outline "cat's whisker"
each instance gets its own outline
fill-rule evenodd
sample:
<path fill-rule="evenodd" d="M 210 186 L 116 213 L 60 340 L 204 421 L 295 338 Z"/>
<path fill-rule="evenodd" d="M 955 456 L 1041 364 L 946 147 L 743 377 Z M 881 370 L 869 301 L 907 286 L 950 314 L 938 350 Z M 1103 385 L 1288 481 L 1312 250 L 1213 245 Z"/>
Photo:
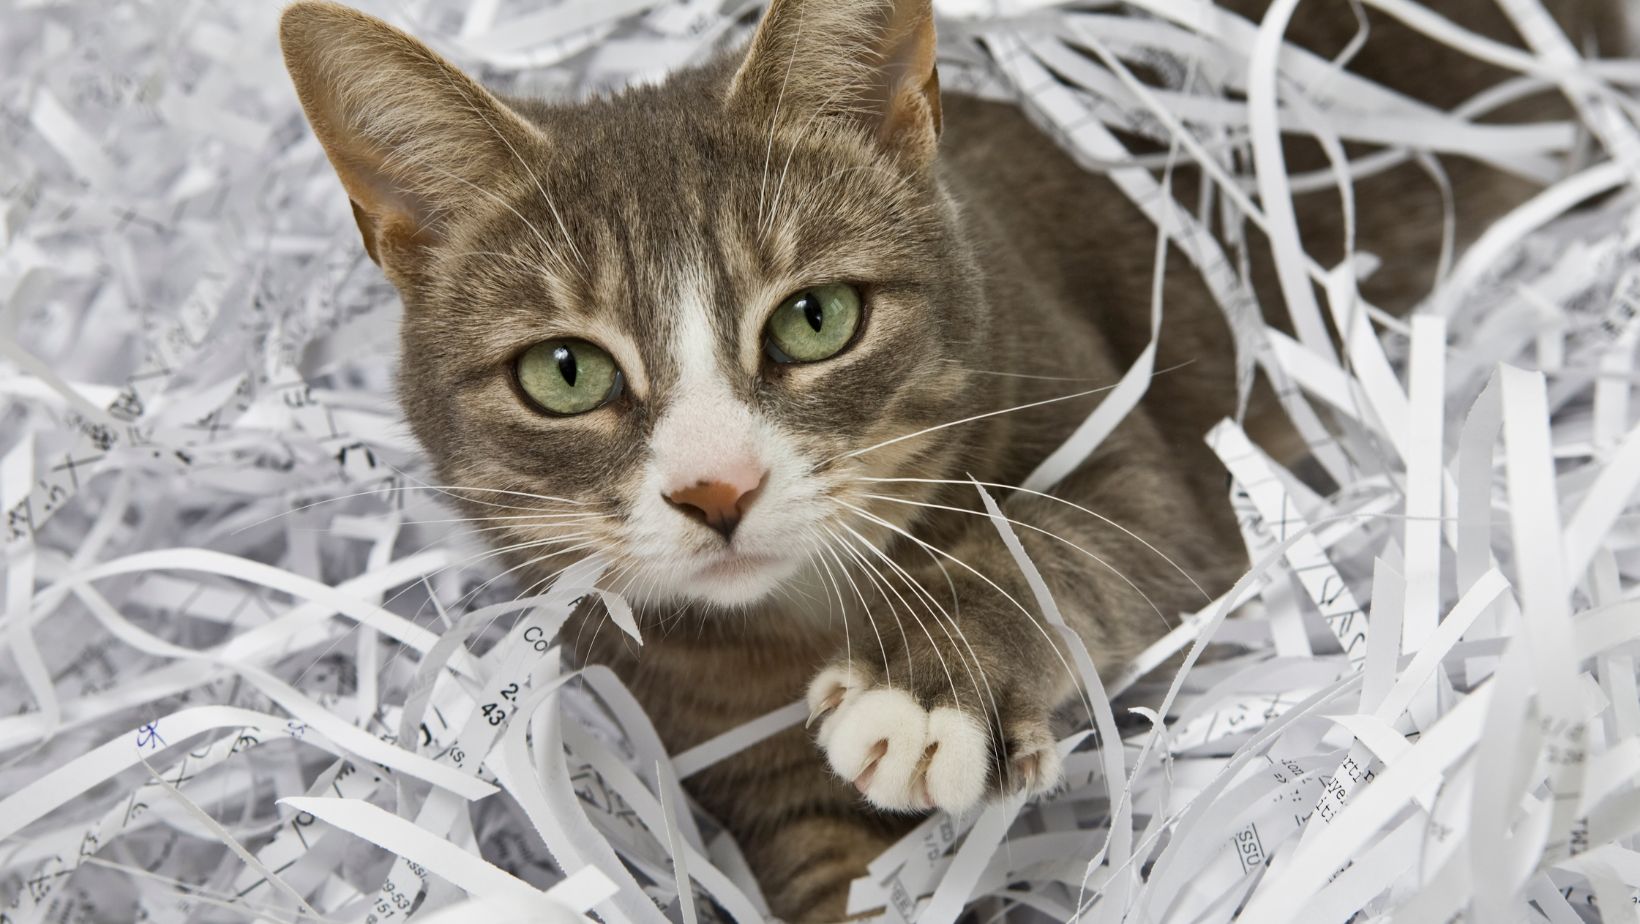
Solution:
<path fill-rule="evenodd" d="M 424 581 L 443 573 L 453 567 L 465 567 L 477 561 L 499 554 L 499 550 L 493 548 L 457 562 L 453 562 L 423 576 Z M 434 538 L 417 550 L 416 555 L 441 542 L 442 538 Z M 384 606 L 396 600 L 414 584 L 405 587 L 384 602 Z M 580 520 L 568 520 L 549 524 L 541 524 L 559 527 L 563 527 L 572 525 Z M 487 527 L 470 530 L 475 533 L 481 533 L 503 528 L 504 527 Z M 502 519 L 502 517 L 482 517 L 478 518 L 466 518 L 476 522 L 491 519 Z M 592 515 L 577 515 L 588 519 L 596 518 Z M 406 525 L 413 525 L 418 521 L 406 521 Z M 430 595 L 428 599 L 436 603 L 436 598 Z M 450 522 L 462 522 L 461 517 Z M 504 528 L 516 528 L 511 525 Z M 417 610 L 417 619 L 421 610 Z"/>
<path fill-rule="evenodd" d="M 597 641 L 604 627 L 613 621 L 608 618 L 607 606 L 603 612 L 603 618 L 580 619 L 575 642 L 572 649 L 578 655 L 582 652 L 591 652 L 596 650 Z M 611 584 L 616 577 L 634 572 L 640 563 L 635 560 L 629 560 L 618 567 L 614 575 L 606 575 L 600 579 L 600 583 Z M 594 623 L 592 637 L 583 650 L 580 641 L 588 622 Z M 584 690 L 585 686 L 584 674 L 576 681 Z"/>
<path fill-rule="evenodd" d="M 509 522 L 483 527 L 470 527 L 466 532 L 481 533 L 508 530 L 523 530 L 535 527 L 563 527 L 597 520 L 610 519 L 614 515 L 544 514 L 495 517 L 458 518 L 441 520 L 404 521 L 404 525 L 415 526 L 489 522 L 499 520 L 513 521 L 522 520 L 531 522 Z"/>
<path fill-rule="evenodd" d="M 640 568 L 635 561 L 631 566 L 625 569 L 623 574 L 618 576 L 623 578 L 619 588 L 612 592 L 631 603 L 631 598 L 627 596 L 636 581 L 641 578 L 647 583 L 652 582 L 655 578 L 654 572 Z"/>
<path fill-rule="evenodd" d="M 462 600 L 476 600 L 479 594 L 510 573 L 527 568 L 532 568 L 553 558 L 596 547 L 595 541 L 580 544 L 534 557 L 491 578 L 464 596 Z M 572 562 L 546 578 L 531 585 L 523 595 L 515 595 L 514 600 L 522 599 L 532 594 L 535 589 L 561 574 L 576 563 Z M 544 543 L 532 544 L 531 548 L 550 548 L 552 543 Z M 488 630 L 489 626 L 495 624 L 493 619 L 478 634 Z"/>
<path fill-rule="evenodd" d="M 816 523 L 812 523 L 805 526 L 802 546 L 807 556 L 804 573 L 810 576 L 820 588 L 822 595 L 826 596 L 828 601 L 828 621 L 832 613 L 831 606 L 835 602 L 826 591 L 827 586 L 822 569 L 823 560 L 821 550 L 825 547 L 826 538 Z"/>
<path fill-rule="evenodd" d="M 582 501 L 496 489 L 459 486 L 400 485 L 378 487 L 370 490 L 337 495 L 298 505 L 238 528 L 231 535 L 236 535 L 278 519 L 295 515 L 320 506 L 362 497 L 375 497 L 403 492 L 422 490 L 434 491 L 462 501 L 451 491 L 471 491 L 512 495 L 580 506 L 584 506 Z M 540 511 L 540 507 L 522 507 L 468 499 L 472 503 L 477 503 L 502 509 Z"/>
<path fill-rule="evenodd" d="M 636 559 L 629 558 L 620 562 L 603 574 L 597 582 L 612 593 L 621 594 L 621 588 L 615 586 L 615 582 L 621 578 L 636 571 L 642 563 Z"/>
<path fill-rule="evenodd" d="M 972 574 L 1000 594 L 1027 617 L 1027 621 L 1043 636 L 1066 672 L 1084 705 L 1090 724 L 1095 720 L 1090 695 L 1083 689 L 1079 676 L 1060 650 L 1060 642 L 1054 639 L 1041 624 L 1039 619 L 1010 593 L 989 577 L 953 555 L 926 542 L 900 527 L 886 520 L 845 501 L 838 501 L 841 506 L 854 512 L 869 521 L 884 526 L 919 546 L 936 553 Z"/>
<path fill-rule="evenodd" d="M 637 609 L 646 610 L 654 603 L 660 601 L 663 584 L 659 574 L 652 574 L 647 576 L 641 590 L 640 600 L 634 605 Z"/>
<path fill-rule="evenodd" d="M 652 596 L 658 596 L 666 584 L 667 575 L 661 571 L 651 569 L 643 572 L 642 577 L 643 582 L 639 587 L 640 599 L 632 604 L 636 608 L 641 610 L 647 607 Z M 688 602 L 686 598 L 684 602 L 686 606 Z"/>
<path fill-rule="evenodd" d="M 609 518 L 613 515 L 559 514 L 542 514 L 499 517 L 478 517 L 431 520 L 403 520 L 398 525 L 407 527 L 450 524 L 478 523 L 496 520 L 529 520 L 535 523 L 507 523 L 483 527 L 468 527 L 466 533 L 479 534 L 498 531 L 527 529 L 531 526 L 562 528 L 593 520 Z M 305 528 L 292 528 L 294 532 L 332 533 L 334 526 Z M 443 542 L 443 536 L 432 539 L 417 550 L 417 554 Z M 548 519 L 552 522 L 540 522 Z"/>
<path fill-rule="evenodd" d="M 571 651 L 577 660 L 581 660 L 581 652 L 586 649 L 581 648 L 581 639 L 589 622 L 596 622 L 601 625 L 605 620 L 597 620 L 579 619 L 578 622 L 575 640 L 571 645 Z M 631 566 L 623 564 L 617 568 L 617 573 Z M 589 644 L 596 643 L 597 630 L 595 626 L 593 638 Z M 610 580 L 610 575 L 605 575 L 600 582 Z"/>
<path fill-rule="evenodd" d="M 690 600 L 684 599 L 670 614 L 657 620 L 657 628 L 662 639 L 669 637 L 672 631 L 683 622 L 684 615 L 690 606 Z"/>
<path fill-rule="evenodd" d="M 888 608 L 896 623 L 902 637 L 902 647 L 907 656 L 905 660 L 907 692 L 915 693 L 916 688 L 914 665 L 911 655 L 911 643 L 894 601 L 885 593 L 885 589 L 906 606 L 911 616 L 921 628 L 947 677 L 955 693 L 954 682 L 932 635 L 915 612 L 910 610 L 910 605 L 874 566 L 849 544 L 838 538 L 839 544 L 843 551 L 859 564 L 865 576 L 878 591 L 877 595 Z"/>
<path fill-rule="evenodd" d="M 477 504 L 498 509 L 537 512 L 547 509 L 540 506 L 522 506 L 463 496 L 458 492 L 501 495 L 576 507 L 585 507 L 586 503 L 574 499 L 505 489 L 458 485 L 399 485 L 322 500 L 308 506 L 356 497 L 419 491 L 428 491 L 443 495 L 457 501 Z"/>
<path fill-rule="evenodd" d="M 955 613 L 947 613 L 946 618 L 978 665 L 979 661 L 978 655 L 962 630 L 960 622 L 961 603 L 956 584 L 944 562 L 927 548 L 920 550 L 945 579 Z M 998 779 L 1006 785 L 1012 774 L 1012 766 L 1008 759 L 1005 740 L 999 738 L 992 742 L 993 754 L 1001 771 Z M 992 711 L 992 715 L 1000 728 L 1001 722 L 1000 712 L 988 678 L 982 671 L 981 676 Z M 940 612 L 945 613 L 943 605 Z M 930 592 L 930 599 L 934 599 Z"/>
<path fill-rule="evenodd" d="M 924 608 L 946 636 L 947 641 L 951 643 L 969 676 L 970 683 L 976 696 L 981 700 L 980 706 L 983 710 L 987 697 L 991 701 L 993 712 L 995 708 L 994 697 L 989 697 L 989 686 L 982 676 L 976 676 L 975 669 L 978 665 L 977 655 L 972 665 L 960 649 L 955 649 L 956 641 L 949 630 L 936 614 L 933 608 L 928 605 L 928 600 L 922 600 Z M 844 524 L 838 525 L 850 534 L 859 546 L 870 552 L 890 567 L 892 572 L 896 573 L 912 592 L 914 597 L 919 597 L 919 591 L 926 596 L 926 590 L 885 554 L 851 527 Z M 962 705 L 962 698 L 951 672 L 938 644 L 912 606 L 901 597 L 929 639 L 930 645 L 946 675 L 953 698 L 959 709 Z M 880 567 L 872 565 L 873 570 L 881 574 Z M 888 581 L 891 590 L 894 585 Z M 895 595 L 900 596 L 896 589 Z M 883 579 L 887 582 L 886 574 Z M 969 653 L 973 654 L 970 646 Z"/>
<path fill-rule="evenodd" d="M 577 533 L 552 537 L 499 547 L 492 547 L 441 567 L 423 576 L 424 582 L 453 569 L 464 569 L 478 563 L 498 557 L 508 552 L 537 547 L 544 547 L 547 542 L 586 539 L 590 533 Z M 408 590 L 413 585 L 408 585 L 393 596 L 384 601 L 384 605 L 391 603 Z M 469 595 L 465 594 L 456 601 L 457 605 L 463 604 Z M 477 589 L 482 590 L 496 579 L 492 578 Z M 419 621 L 421 611 L 426 605 L 426 601 L 417 611 L 416 617 Z M 436 539 L 423 548 L 438 544 L 440 540 Z M 428 601 L 436 604 L 436 597 L 430 595 Z"/>
<path fill-rule="evenodd" d="M 980 369 L 964 365 L 960 360 L 950 357 L 936 357 L 934 361 L 954 366 L 966 373 L 976 375 L 984 375 L 1033 380 L 1071 382 L 1087 382 L 1098 380 L 1091 377 L 1061 376 L 1053 376 Z"/>
<path fill-rule="evenodd" d="M 802 596 L 800 603 L 807 611 L 815 601 L 809 581 L 814 575 L 813 567 L 814 543 L 817 533 L 811 528 L 805 527 L 801 534 L 792 540 L 798 552 L 803 553 L 803 561 L 793 572 L 793 577 L 778 585 L 792 594 Z M 826 601 L 829 610 L 830 602 L 828 597 Z M 823 587 L 821 592 L 824 597 Z"/>
<path fill-rule="evenodd" d="M 1173 627 L 1165 614 L 1139 586 L 1108 561 L 1069 539 L 1035 525 L 1004 516 L 1004 520 L 1014 526 L 1030 530 L 1058 541 L 1081 553 L 1109 571 L 1133 589 L 1150 607 L 1170 631 Z M 988 518 L 989 513 L 952 506 L 875 494 L 866 494 L 862 497 L 924 508 L 935 509 Z"/>
<path fill-rule="evenodd" d="M 463 569 L 480 562 L 499 557 L 511 552 L 546 546 L 556 542 L 589 538 L 591 533 L 581 532 L 521 541 L 520 542 L 497 547 L 491 547 L 455 562 L 446 565 L 428 574 L 428 578 L 435 577 L 453 568 Z M 481 589 L 496 579 L 490 578 Z M 437 539 L 429 545 L 437 544 Z"/>
<path fill-rule="evenodd" d="M 884 483 L 922 483 L 955 485 L 971 487 L 976 484 L 989 488 L 1014 491 L 1062 504 L 1094 518 L 1122 532 L 1163 560 L 1195 588 L 1205 601 L 1210 601 L 1214 598 L 1207 593 L 1189 572 L 1151 543 L 1124 525 L 1098 512 L 1054 495 L 1023 487 L 993 482 L 951 479 L 909 478 L 887 478 L 864 476 L 855 476 L 857 481 Z"/>
<path fill-rule="evenodd" d="M 519 600 L 534 594 L 540 589 L 569 570 L 592 556 L 584 556 L 531 583 L 521 592 L 515 595 L 514 599 Z M 580 549 L 573 549 L 552 553 L 556 555 L 579 550 Z M 595 547 L 597 543 L 589 543 L 587 547 Z"/>
<path fill-rule="evenodd" d="M 601 514 L 580 510 L 563 511 L 542 509 L 541 512 L 517 514 L 487 514 L 468 516 L 406 520 L 402 521 L 404 525 L 435 525 L 469 523 L 503 523 L 508 521 L 567 520 L 615 519 L 616 514 Z"/>
<path fill-rule="evenodd" d="M 484 591 L 497 581 L 515 571 L 534 566 L 555 557 L 590 547 L 593 543 L 585 544 L 535 557 L 493 576 L 476 587 L 462 594 L 452 605 L 457 609 L 464 609 Z M 510 546 L 471 557 L 463 562 L 453 564 L 432 573 L 428 577 L 436 576 L 452 567 L 465 567 L 477 561 L 496 557 L 502 553 L 537 548 L 548 548 L 557 541 L 575 541 L 586 536 L 585 535 L 560 537 L 556 540 L 546 540 Z M 382 666 L 384 670 L 405 650 L 402 646 L 393 652 Z M 482 635 L 499 618 L 499 614 L 473 635 Z M 514 596 L 515 600 L 529 596 L 535 586 L 544 582 L 538 582 L 524 592 Z M 429 601 L 437 604 L 436 598 L 430 594 Z M 545 580 L 556 577 L 556 573 Z"/>
<path fill-rule="evenodd" d="M 821 466 L 837 459 L 852 458 L 898 443 L 947 428 L 1019 411 L 1089 396 L 1110 390 L 1117 387 L 1114 384 L 978 414 L 930 426 L 885 440 L 863 448 L 835 455 L 821 461 Z"/>
<path fill-rule="evenodd" d="M 900 577 L 915 594 L 920 595 L 929 614 L 955 647 L 960 640 L 961 648 L 957 652 L 963 663 L 976 694 L 981 700 L 982 710 L 987 708 L 1000 725 L 1000 715 L 995 696 L 977 653 L 969 642 L 959 623 L 937 598 L 922 585 L 910 572 L 853 528 L 843 524 L 838 524 L 852 535 L 858 544 L 872 553 Z M 957 693 L 953 685 L 953 696 L 957 698 Z M 954 629 L 957 636 L 951 636 Z"/>
<path fill-rule="evenodd" d="M 429 490 L 445 494 L 456 499 L 464 499 L 452 492 L 475 492 L 485 494 L 497 494 L 534 500 L 566 504 L 578 507 L 586 507 L 586 502 L 570 498 L 537 494 L 515 490 L 459 485 L 415 485 L 403 486 L 385 490 L 403 491 L 416 490 Z M 507 509 L 518 509 L 531 510 L 540 508 L 511 507 L 502 504 L 486 501 L 470 501 Z"/>
<path fill-rule="evenodd" d="M 593 539 L 593 533 L 577 532 L 520 541 L 503 546 L 495 547 L 434 572 L 435 575 L 453 567 L 466 568 L 478 562 L 498 558 L 510 553 L 548 547 L 566 542 L 576 542 Z M 502 577 L 525 566 L 514 566 L 488 579 L 480 585 L 457 600 L 457 604 L 465 604 L 467 600 L 490 586 Z"/>
<path fill-rule="evenodd" d="M 514 595 L 513 601 L 517 602 L 526 599 L 535 594 L 540 589 L 571 568 L 586 560 L 588 556 L 583 556 L 539 579 L 532 582 Z M 527 564 L 532 566 L 560 554 L 565 554 L 573 550 L 565 550 L 565 551 L 535 558 Z M 488 631 L 488 624 L 483 631 Z"/>
<path fill-rule="evenodd" d="M 858 532 L 845 524 L 839 524 L 862 545 L 895 570 L 909 586 L 920 592 L 945 617 L 942 624 L 931 609 L 930 614 L 952 642 L 951 629 L 955 631 L 967 653 L 962 660 L 976 695 L 980 700 L 981 711 L 989 717 L 988 727 L 1003 730 L 1003 734 L 988 736 L 999 782 L 1005 790 L 1011 788 L 1012 767 L 1006 747 L 1006 733 L 995 693 L 979 657 L 958 622 L 921 583 L 905 569 Z M 954 583 L 938 558 L 924 550 L 945 575 L 955 603 L 957 597 Z M 947 668 L 947 676 L 960 709 L 961 702 Z"/>
<path fill-rule="evenodd" d="M 795 570 L 794 575 L 806 578 L 801 583 L 806 585 L 810 577 L 817 577 L 817 573 L 814 569 L 814 560 L 816 544 L 820 539 L 820 532 L 813 524 L 805 524 L 792 541 L 803 555 L 803 563 Z M 815 601 L 807 586 L 801 590 L 802 601 L 793 600 L 806 608 Z M 779 585 L 777 589 L 793 594 L 798 593 L 797 582 L 795 578 Z M 831 602 L 829 597 L 825 597 L 823 585 L 820 589 L 821 596 L 825 598 L 828 609 L 828 626 Z"/>
<path fill-rule="evenodd" d="M 888 664 L 888 656 L 886 647 L 869 604 L 838 553 L 835 547 L 829 547 L 825 550 L 830 554 L 844 578 L 851 587 L 860 603 L 862 612 L 877 639 L 884 664 Z M 891 683 L 891 677 L 885 665 L 885 683 Z M 835 542 L 841 543 L 833 536 Z"/>
<path fill-rule="evenodd" d="M 626 601 L 628 605 L 639 611 L 643 610 L 643 602 L 632 592 L 633 584 L 641 578 L 644 582 L 644 595 L 646 596 L 649 583 L 654 579 L 654 575 L 638 567 L 638 563 L 634 561 L 622 568 L 620 572 L 612 576 L 607 583 L 612 584 L 619 578 L 621 582 L 618 589 L 612 589 L 612 593 Z M 600 624 L 610 621 L 605 606 L 604 617 L 599 620 Z M 596 644 L 597 629 L 591 643 Z"/>
<path fill-rule="evenodd" d="M 825 554 L 829 549 L 822 540 L 818 540 L 816 550 L 816 558 L 823 568 L 828 581 L 832 587 L 839 609 L 844 634 L 846 663 L 851 671 L 853 666 L 852 651 L 852 644 L 850 636 L 848 608 L 842 594 L 838 583 Z"/>
<path fill-rule="evenodd" d="M 964 418 L 930 426 L 856 450 L 836 455 L 822 461 L 820 467 L 839 458 L 852 458 L 891 445 L 936 431 L 993 417 L 1106 392 L 1116 388 L 1118 383 L 1112 384 L 969 416 Z M 1190 363 L 1186 361 L 1153 372 L 1151 378 L 1166 374 Z"/>
<path fill-rule="evenodd" d="M 773 592 L 776 598 L 796 607 L 800 607 L 813 602 L 813 597 L 802 593 L 791 583 L 783 583 L 775 586 Z"/>
<path fill-rule="evenodd" d="M 506 552 L 519 550 L 528 546 L 517 545 L 491 549 L 475 554 L 457 562 L 453 562 L 422 576 L 419 580 L 410 583 L 382 603 L 383 607 L 389 605 L 413 587 L 426 582 L 452 568 L 464 568 L 474 563 L 495 557 Z M 295 687 L 316 666 L 342 643 L 352 638 L 362 627 L 363 623 L 355 623 L 351 628 L 340 634 L 308 663 L 291 683 Z M 527 563 L 503 572 L 458 599 L 458 606 L 506 574 L 532 563 Z M 380 669 L 384 670 L 389 667 L 404 649 L 401 645 L 389 656 Z M 419 621 L 421 610 L 425 608 L 425 602 L 412 619 Z M 436 600 L 429 583 L 429 600 Z"/>
<path fill-rule="evenodd" d="M 827 607 L 827 627 L 831 626 L 836 615 L 836 611 L 833 606 L 834 601 L 830 595 L 826 594 L 826 584 L 821 578 L 818 562 L 818 554 L 814 539 L 805 542 L 806 551 L 802 571 L 807 576 L 812 576 L 819 585 Z"/>

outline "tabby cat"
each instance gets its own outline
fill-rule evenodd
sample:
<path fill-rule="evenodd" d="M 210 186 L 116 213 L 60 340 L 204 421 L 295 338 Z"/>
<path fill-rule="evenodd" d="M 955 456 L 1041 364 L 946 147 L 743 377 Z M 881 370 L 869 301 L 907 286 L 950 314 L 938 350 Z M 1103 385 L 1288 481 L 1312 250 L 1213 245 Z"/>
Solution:
<path fill-rule="evenodd" d="M 1061 778 L 1053 715 L 1077 690 L 1066 652 L 978 499 L 977 481 L 992 492 L 1101 672 L 1113 672 L 1246 567 L 1222 471 L 1202 435 L 1235 409 L 1234 360 L 1225 321 L 1186 259 L 1172 252 L 1162 276 L 1166 321 L 1146 400 L 1050 496 L 1014 488 L 1078 425 L 1147 344 L 1157 248 L 1154 226 L 1105 178 L 1081 170 L 1013 106 L 940 92 L 930 0 L 774 0 L 749 46 L 653 85 L 574 105 L 498 97 L 402 31 L 336 4 L 300 1 L 283 15 L 282 47 L 304 109 L 349 195 L 366 248 L 403 296 L 401 403 L 442 479 L 530 588 L 591 553 L 610 562 L 604 581 L 638 608 L 642 648 L 586 614 L 578 656 L 612 666 L 644 704 L 674 753 L 806 695 L 812 726 L 790 729 L 692 779 L 692 795 L 737 836 L 775 914 L 790 921 L 842 919 L 849 882 L 923 812 L 966 812 L 1003 792 L 1051 790 Z M 1358 182 L 1357 246 L 1382 260 L 1362 291 L 1378 305 L 1404 310 L 1430 286 L 1442 228 L 1439 185 L 1410 163 Z M 1377 12 L 1350 69 L 1421 101 L 1449 108 L 1510 75 L 1449 51 Z M 1463 240 L 1532 189 L 1526 182 L 1471 162 L 1445 159 Z M 1360 26 L 1347 0 L 1310 0 L 1288 34 L 1321 55 L 1343 53 Z M 1343 221 L 1336 191 L 1299 197 L 1306 246 L 1325 266 L 1340 259 Z M 1521 43 L 1490 0 L 1436 0 L 1437 12 L 1500 41 Z M 1566 0 L 1555 10 L 1572 34 L 1617 35 L 1616 0 L 1585 10 Z M 1249 276 L 1267 311 L 1284 314 L 1266 248 L 1252 241 Z M 1282 440 L 1262 392 L 1245 422 L 1276 452 Z M 1499 118 L 1560 113 L 1546 92 Z M 1289 143 L 1294 170 L 1324 165 L 1314 148 Z M 1195 174 L 1182 167 L 1172 179 L 1183 202 L 1196 203 Z M 1257 21 L 1265 0 L 1230 0 L 1230 11 Z"/>

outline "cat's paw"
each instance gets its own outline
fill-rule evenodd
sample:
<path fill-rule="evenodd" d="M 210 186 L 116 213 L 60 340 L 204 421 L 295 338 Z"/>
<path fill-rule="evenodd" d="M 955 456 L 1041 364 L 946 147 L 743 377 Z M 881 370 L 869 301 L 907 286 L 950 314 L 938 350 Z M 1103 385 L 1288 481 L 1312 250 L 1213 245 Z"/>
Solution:
<path fill-rule="evenodd" d="M 817 739 L 833 772 L 854 785 L 872 806 L 891 811 L 924 811 L 939 808 L 958 815 L 977 806 L 990 794 L 1024 789 L 1033 795 L 1054 788 L 1061 778 L 1061 765 L 1045 709 L 1040 715 L 998 716 L 995 710 L 971 709 L 938 694 L 920 696 L 879 680 L 875 673 L 858 664 L 837 664 L 823 670 L 809 686 L 810 724 L 820 722 Z"/>

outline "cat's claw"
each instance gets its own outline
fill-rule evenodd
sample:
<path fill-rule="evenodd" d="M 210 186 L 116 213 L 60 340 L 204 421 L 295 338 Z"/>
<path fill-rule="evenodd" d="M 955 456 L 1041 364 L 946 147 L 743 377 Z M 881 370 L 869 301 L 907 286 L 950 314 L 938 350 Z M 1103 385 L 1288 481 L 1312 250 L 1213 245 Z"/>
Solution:
<path fill-rule="evenodd" d="M 1007 724 L 1005 742 L 995 742 L 982 721 L 953 705 L 924 706 L 907 691 L 875 681 L 867 672 L 852 665 L 833 665 L 819 673 L 809 687 L 810 725 L 820 724 L 816 738 L 832 770 L 878 808 L 893 811 L 925 811 L 939 808 L 958 815 L 979 805 L 990 792 L 1039 794 L 1058 786 L 1062 772 L 1061 758 L 1045 717 L 1017 717 Z M 992 774 L 993 759 L 1006 747 L 1007 761 Z"/>
<path fill-rule="evenodd" d="M 879 741 L 868 756 L 868 762 L 865 767 L 853 781 L 854 786 L 863 795 L 869 794 L 871 783 L 875 774 L 877 764 L 886 753 L 889 745 L 887 741 Z"/>
<path fill-rule="evenodd" d="M 847 688 L 839 686 L 834 690 L 825 694 L 817 700 L 813 699 L 811 694 L 810 712 L 805 723 L 805 728 L 812 727 L 816 721 L 821 719 L 839 706 L 843 699 Z"/>
<path fill-rule="evenodd" d="M 946 706 L 925 709 L 905 691 L 885 686 L 865 688 L 862 677 L 842 667 L 823 672 L 811 686 L 810 704 L 836 703 L 824 710 L 818 739 L 835 774 L 852 783 L 873 806 L 892 811 L 924 811 L 937 808 L 960 814 L 976 806 L 985 795 L 990 763 L 990 738 L 980 723 L 959 709 Z"/>
<path fill-rule="evenodd" d="M 1056 742 L 1045 727 L 1015 728 L 1010 745 L 1010 758 L 1000 785 L 1009 792 L 1023 792 L 1034 795 L 1054 789 L 1062 782 L 1063 766 Z"/>

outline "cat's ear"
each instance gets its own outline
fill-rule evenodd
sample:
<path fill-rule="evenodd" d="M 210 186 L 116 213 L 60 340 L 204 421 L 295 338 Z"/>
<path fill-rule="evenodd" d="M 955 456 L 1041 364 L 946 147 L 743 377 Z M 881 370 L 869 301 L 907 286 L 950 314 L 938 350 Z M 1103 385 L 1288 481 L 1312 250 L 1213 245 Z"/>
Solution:
<path fill-rule="evenodd" d="M 747 105 L 798 126 L 812 125 L 816 119 L 830 117 L 853 120 L 896 155 L 919 167 L 933 161 L 941 124 L 932 0 L 773 0 L 729 89 L 730 105 Z"/>
<path fill-rule="evenodd" d="M 410 271 L 426 246 L 439 240 L 445 217 L 465 203 L 484 196 L 499 171 L 507 170 L 530 146 L 539 142 L 538 131 L 477 83 L 420 42 L 381 21 L 334 3 L 306 1 L 290 6 L 281 18 L 280 39 L 285 61 L 306 115 L 346 190 L 371 257 L 392 275 Z"/>

